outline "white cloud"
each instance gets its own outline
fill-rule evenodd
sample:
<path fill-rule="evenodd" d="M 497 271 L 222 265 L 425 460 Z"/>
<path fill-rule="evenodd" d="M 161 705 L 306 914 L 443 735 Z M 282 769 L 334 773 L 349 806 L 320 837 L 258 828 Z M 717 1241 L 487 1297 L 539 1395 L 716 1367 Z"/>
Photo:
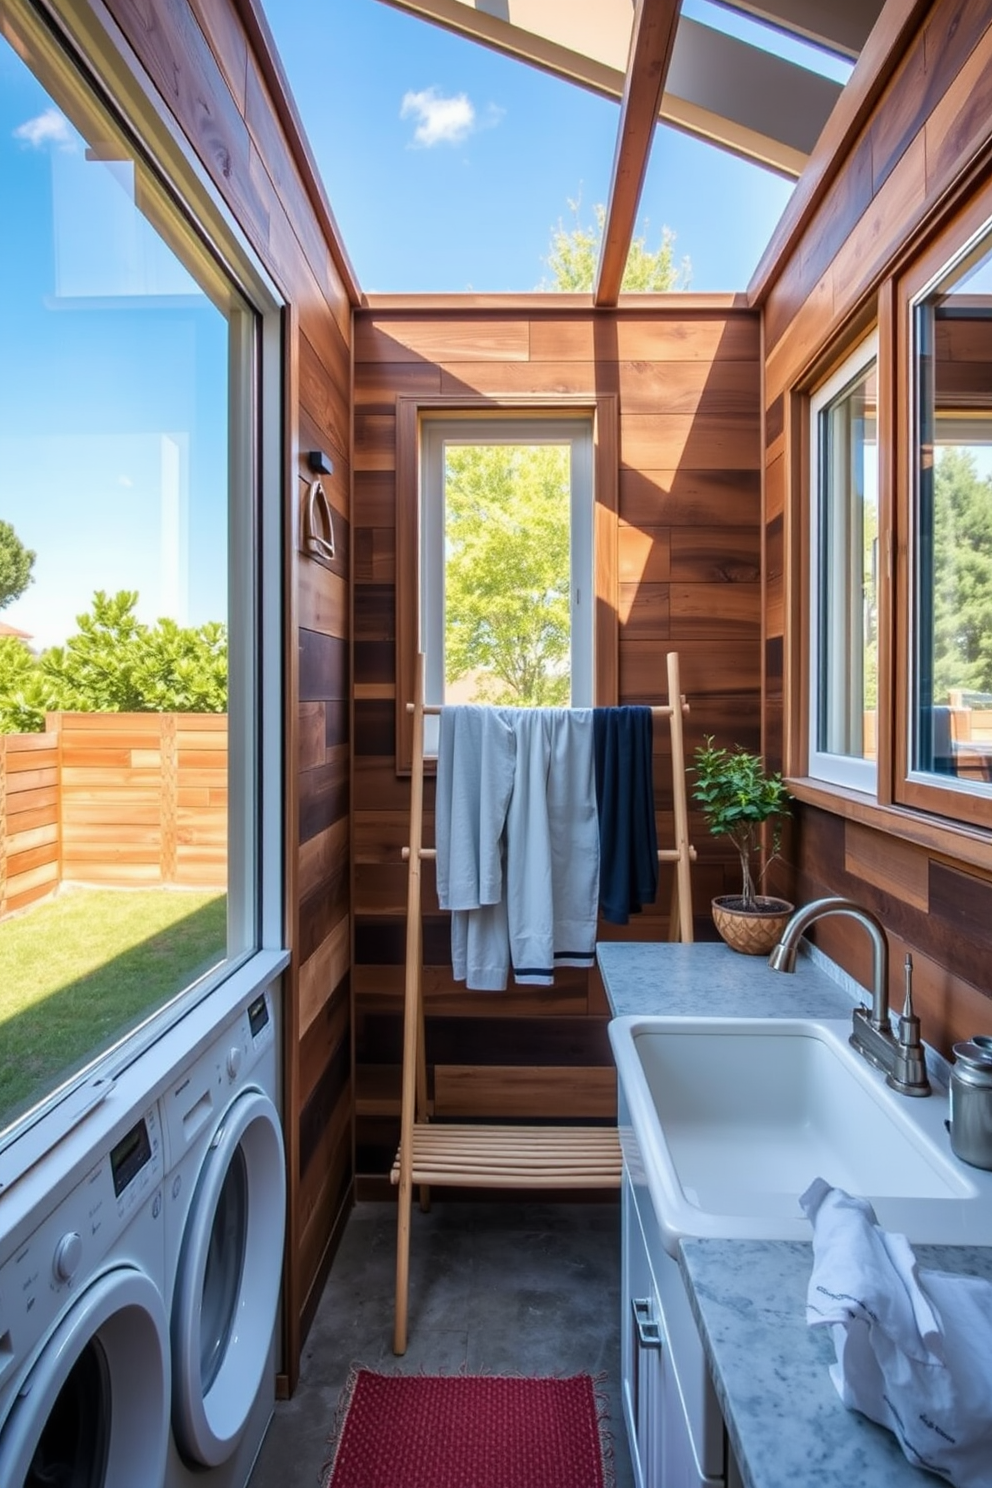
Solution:
<path fill-rule="evenodd" d="M 13 132 L 13 136 L 36 149 L 50 143 L 62 146 L 71 146 L 73 142 L 73 132 L 66 118 L 60 111 L 53 107 L 17 127 Z"/>
<path fill-rule="evenodd" d="M 404 95 L 400 112 L 400 118 L 414 117 L 417 121 L 413 139 L 414 144 L 427 149 L 441 143 L 459 143 L 476 128 L 476 116 L 474 107 L 466 94 L 462 93 L 447 98 L 440 95 L 435 87 L 416 92 L 408 92 Z"/>

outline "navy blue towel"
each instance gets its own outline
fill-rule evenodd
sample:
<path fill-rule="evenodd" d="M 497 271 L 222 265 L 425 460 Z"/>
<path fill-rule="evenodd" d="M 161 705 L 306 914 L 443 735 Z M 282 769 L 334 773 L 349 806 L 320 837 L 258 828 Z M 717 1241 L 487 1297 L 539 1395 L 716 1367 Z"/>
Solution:
<path fill-rule="evenodd" d="M 652 750 L 653 729 L 651 709 L 647 707 L 626 706 L 594 709 L 594 740 L 596 785 L 600 840 L 600 912 L 609 923 L 628 924 L 629 916 L 655 900 L 658 883 L 657 838 L 654 805 Z"/>

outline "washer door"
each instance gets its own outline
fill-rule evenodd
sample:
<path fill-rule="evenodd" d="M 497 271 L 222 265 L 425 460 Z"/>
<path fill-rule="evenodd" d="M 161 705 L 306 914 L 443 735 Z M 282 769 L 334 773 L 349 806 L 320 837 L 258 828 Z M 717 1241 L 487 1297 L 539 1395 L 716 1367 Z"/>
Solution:
<path fill-rule="evenodd" d="M 94 1280 L 80 1295 L 46 1343 L 28 1375 L 0 1432 L 0 1483 L 6 1488 L 134 1488 L 138 1484 L 159 1488 L 164 1480 L 168 1442 L 168 1322 L 161 1294 L 146 1274 L 124 1265 Z"/>
<path fill-rule="evenodd" d="M 284 1227 L 285 1185 L 283 1144 L 277 1111 L 266 1095 L 257 1090 L 244 1092 L 232 1103 L 206 1155 L 189 1212 L 181 1248 L 172 1313 L 173 1383 L 173 1428 L 181 1453 L 194 1464 L 215 1468 L 232 1454 L 248 1421 L 268 1360 L 280 1290 Z"/>

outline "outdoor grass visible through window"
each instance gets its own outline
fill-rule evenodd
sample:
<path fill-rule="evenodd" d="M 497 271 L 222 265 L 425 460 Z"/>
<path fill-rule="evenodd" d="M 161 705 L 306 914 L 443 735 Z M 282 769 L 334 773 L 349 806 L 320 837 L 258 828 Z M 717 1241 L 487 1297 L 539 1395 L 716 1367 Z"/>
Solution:
<path fill-rule="evenodd" d="M 487 703 L 514 706 L 568 706 L 571 686 L 571 603 L 570 548 L 571 496 L 570 446 L 566 445 L 446 444 L 444 472 L 445 693 L 448 702 Z"/>
<path fill-rule="evenodd" d="M 227 952 L 226 897 L 223 893 L 163 889 L 128 891 L 77 889 L 68 892 L 0 923 L 0 1129 L 100 1049 L 140 1022 L 153 1009 L 223 960 Z"/>

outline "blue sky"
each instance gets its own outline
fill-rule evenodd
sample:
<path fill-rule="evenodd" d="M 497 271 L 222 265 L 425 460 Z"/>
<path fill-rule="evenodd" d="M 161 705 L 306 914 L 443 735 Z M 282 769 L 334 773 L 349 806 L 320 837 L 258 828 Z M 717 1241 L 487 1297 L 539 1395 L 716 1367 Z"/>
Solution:
<path fill-rule="evenodd" d="M 226 619 L 226 542 L 227 484 L 227 324 L 134 204 L 134 171 L 131 162 L 92 159 L 78 131 L 4 40 L 0 40 L 0 195 L 6 211 L 0 243 L 0 390 L 0 516 L 36 556 L 31 587 L 0 612 L 0 620 L 28 633 L 37 648 L 65 640 L 97 589 L 139 591 L 138 616 L 150 624 L 164 614 L 190 624 Z"/>
<path fill-rule="evenodd" d="M 585 221 L 608 196 L 619 106 L 374 0 L 264 0 L 267 15 L 349 254 L 364 291 L 525 291 L 540 286 L 553 228 L 560 219 L 570 222 L 569 201 L 581 199 Z M 676 257 L 689 256 L 696 291 L 744 289 L 791 191 L 788 182 L 665 127 L 658 130 L 638 225 L 654 248 L 665 224 L 676 233 Z M 684 10 L 704 20 L 709 17 L 699 0 L 687 0 Z"/>

